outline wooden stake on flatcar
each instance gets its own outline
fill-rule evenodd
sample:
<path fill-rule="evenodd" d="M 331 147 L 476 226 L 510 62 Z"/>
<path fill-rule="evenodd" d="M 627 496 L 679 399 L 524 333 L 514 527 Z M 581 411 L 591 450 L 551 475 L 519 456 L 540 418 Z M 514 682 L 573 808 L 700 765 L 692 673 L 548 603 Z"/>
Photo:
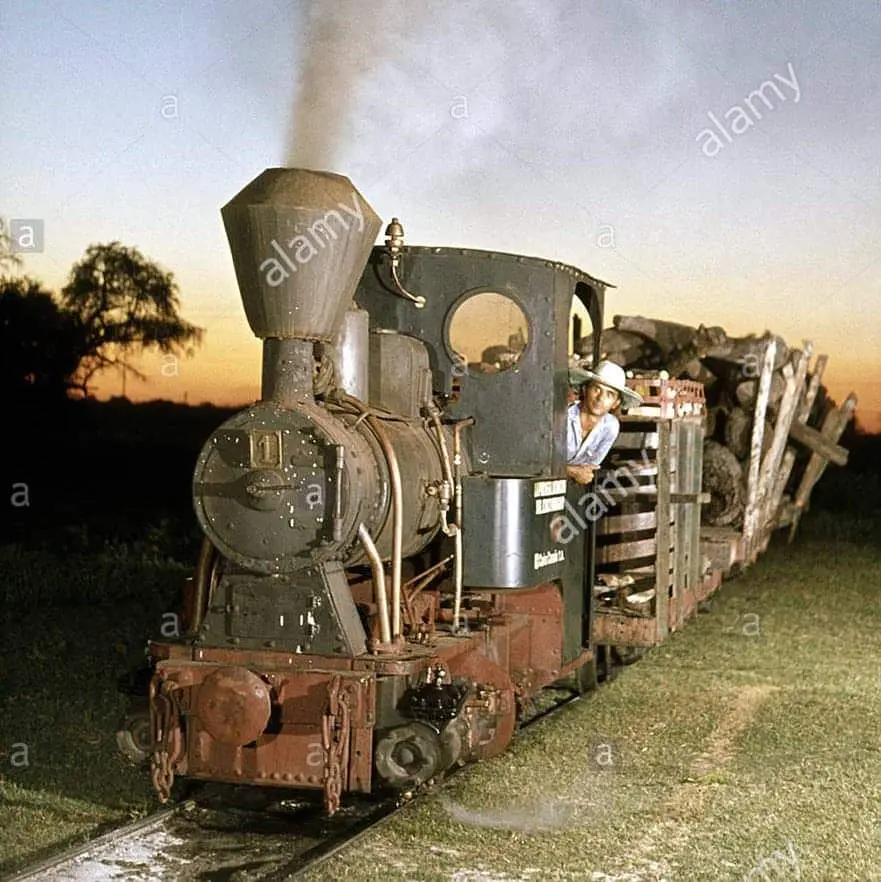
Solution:
<path fill-rule="evenodd" d="M 827 354 L 819 354 L 812 372 L 809 368 L 810 379 L 793 421 L 790 427 L 790 437 L 803 443 L 804 433 L 820 435 L 817 430 L 806 425 L 820 388 L 821 381 L 828 359 Z M 791 525 L 794 515 L 794 505 L 790 499 L 784 510 L 782 503 L 784 490 L 795 463 L 795 450 L 789 446 L 785 453 L 780 473 L 775 481 L 775 492 L 779 500 L 776 511 L 775 528 Z M 846 461 L 847 451 L 844 451 Z"/>
<path fill-rule="evenodd" d="M 847 449 L 834 442 L 820 431 L 804 424 L 799 421 L 795 421 L 790 428 L 790 437 L 806 446 L 833 464 L 844 467 L 847 463 L 849 454 Z"/>
<path fill-rule="evenodd" d="M 755 541 L 759 525 L 759 510 L 758 506 L 761 474 L 760 470 L 765 420 L 778 341 L 773 337 L 768 340 L 765 348 L 753 421 L 753 430 L 747 482 L 747 496 L 744 523 L 744 546 L 746 563 L 753 563 L 755 559 Z"/>
<path fill-rule="evenodd" d="M 807 506 L 812 489 L 823 473 L 829 461 L 820 454 L 814 452 L 811 457 L 803 476 L 794 501 L 793 521 L 790 528 L 789 541 L 793 540 L 802 514 Z M 851 418 L 858 401 L 855 393 L 851 393 L 840 407 L 828 413 L 823 423 L 821 433 L 834 443 L 838 441 Z"/>
<path fill-rule="evenodd" d="M 828 355 L 820 354 L 817 359 L 804 400 L 799 413 L 797 416 L 797 421 L 802 424 L 806 424 L 819 390 L 821 381 L 828 359 Z"/>
<path fill-rule="evenodd" d="M 799 407 L 806 381 L 808 364 L 814 347 L 811 342 L 806 341 L 802 352 L 793 355 L 794 369 L 792 364 L 784 365 L 783 374 L 786 384 L 779 408 L 770 449 L 763 459 L 761 471 L 762 479 L 760 484 L 758 501 L 759 517 L 757 543 L 764 549 L 773 528 L 786 480 L 781 481 L 781 470 L 791 427 Z M 789 460 L 790 469 L 794 460 L 794 455 Z"/>

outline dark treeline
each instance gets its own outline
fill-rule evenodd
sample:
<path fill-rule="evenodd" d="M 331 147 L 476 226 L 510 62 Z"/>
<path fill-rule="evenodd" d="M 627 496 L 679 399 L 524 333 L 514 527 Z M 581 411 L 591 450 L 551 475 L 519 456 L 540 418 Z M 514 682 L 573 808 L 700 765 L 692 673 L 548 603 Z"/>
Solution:
<path fill-rule="evenodd" d="M 195 407 L 164 401 L 134 404 L 126 400 L 56 400 L 22 402 L 9 412 L 4 434 L 11 443 L 2 467 L 4 505 L 0 506 L 0 541 L 74 550 L 101 550 L 107 542 L 129 542 L 141 549 L 187 561 L 197 551 L 200 535 L 192 509 L 191 492 L 192 475 L 197 455 L 211 433 L 237 410 L 204 405 Z M 881 514 L 881 435 L 864 434 L 851 425 L 841 441 L 850 450 L 848 467 L 829 466 L 813 497 L 814 508 Z"/>
<path fill-rule="evenodd" d="M 812 507 L 844 514 L 852 514 L 872 517 L 876 522 L 881 516 L 881 434 L 869 434 L 861 430 L 858 422 L 851 421 L 838 443 L 849 451 L 847 466 L 843 468 L 830 464 L 817 486 L 811 498 Z"/>
<path fill-rule="evenodd" d="M 122 398 L 109 401 L 44 399 L 19 402 L 5 425 L 12 453 L 1 466 L 3 496 L 0 508 L 0 541 L 61 551 L 101 551 L 109 545 L 129 543 L 142 552 L 185 560 L 196 554 L 200 537 L 193 513 L 190 492 L 196 456 L 212 431 L 235 411 L 207 405 L 193 407 L 162 401 L 135 405 Z"/>
<path fill-rule="evenodd" d="M 58 294 L 45 290 L 40 282 L 27 276 L 0 275 L 0 381 L 7 397 L 29 400 L 35 392 L 45 399 L 63 397 L 72 392 L 88 398 L 91 379 L 103 370 L 124 368 L 143 380 L 143 375 L 128 363 L 132 355 L 151 349 L 170 355 L 191 355 L 202 339 L 204 331 L 184 320 L 179 313 L 179 292 L 174 276 L 143 256 L 138 250 L 115 243 L 89 246 L 83 258 L 71 268 L 68 282 Z"/>
<path fill-rule="evenodd" d="M 137 407 L 124 399 L 101 404 L 90 397 L 92 378 L 104 371 L 126 370 L 137 378 L 146 379 L 130 362 L 132 357 L 151 349 L 177 359 L 191 355 L 205 333 L 181 317 L 179 291 L 173 275 L 134 249 L 117 242 L 89 246 L 82 259 L 72 266 L 66 284 L 57 292 L 48 291 L 41 282 L 21 273 L 22 261 L 0 219 L 0 387 L 3 391 L 4 452 L 0 473 L 0 543 L 33 543 L 55 550 L 93 550 L 128 542 L 142 542 L 139 548 L 159 554 L 176 554 L 192 545 L 189 493 L 193 463 L 202 442 L 228 413 L 211 406 L 192 408 L 159 401 Z"/>

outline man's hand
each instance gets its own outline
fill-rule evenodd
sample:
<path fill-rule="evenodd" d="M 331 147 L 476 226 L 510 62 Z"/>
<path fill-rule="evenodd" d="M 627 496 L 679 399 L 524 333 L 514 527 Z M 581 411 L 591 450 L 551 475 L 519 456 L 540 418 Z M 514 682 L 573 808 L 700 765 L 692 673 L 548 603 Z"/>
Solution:
<path fill-rule="evenodd" d="M 567 465 L 567 475 L 577 483 L 581 485 L 587 485 L 593 480 L 595 467 L 590 465 Z"/>

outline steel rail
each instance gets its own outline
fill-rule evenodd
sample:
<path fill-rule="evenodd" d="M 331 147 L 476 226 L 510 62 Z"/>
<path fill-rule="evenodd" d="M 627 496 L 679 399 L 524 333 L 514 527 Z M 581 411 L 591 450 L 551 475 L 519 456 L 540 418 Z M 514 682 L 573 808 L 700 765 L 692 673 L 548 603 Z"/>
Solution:
<path fill-rule="evenodd" d="M 85 858 L 90 854 L 115 843 L 148 832 L 166 821 L 184 807 L 185 803 L 173 806 L 162 808 L 142 818 L 123 826 L 111 830 L 84 843 L 70 847 L 51 857 L 18 871 L 15 875 L 4 878 L 2 882 L 26 882 L 26 880 L 42 880 L 50 873 L 62 869 L 64 865 L 73 864 L 76 860 Z"/>
<path fill-rule="evenodd" d="M 286 818 L 293 825 L 288 840 L 297 837 L 297 831 L 308 827 L 310 821 L 319 824 L 324 836 L 304 833 L 301 837 L 306 847 L 281 863 L 261 868 L 252 863 L 238 878 L 264 882 L 296 882 L 355 845 L 429 792 L 435 792 L 449 785 L 457 775 L 471 767 L 467 765 L 448 773 L 429 785 L 417 790 L 413 798 L 396 798 L 370 805 L 366 812 L 350 819 L 334 816 L 334 822 L 326 821 L 321 805 L 303 806 L 307 811 Z M 231 822 L 224 834 L 247 845 L 250 832 L 246 823 L 236 829 L 237 806 L 223 802 L 218 806 L 200 790 L 197 798 L 164 808 L 134 822 L 114 829 L 83 844 L 71 847 L 50 858 L 19 871 L 3 882 L 29 882 L 33 880 L 102 879 L 82 866 L 91 856 L 95 860 L 127 860 L 124 854 L 114 853 L 102 858 L 100 853 L 114 846 L 134 845 L 169 821 L 180 815 L 181 819 L 190 817 L 200 808 L 224 815 Z M 206 878 L 204 861 L 210 861 L 212 856 L 200 848 L 201 866 L 192 868 L 195 876 L 189 874 L 187 867 L 169 868 L 167 874 L 153 864 L 147 872 L 150 879 L 186 880 L 192 878 Z M 582 696 L 568 693 L 565 699 L 552 702 L 550 706 L 532 713 L 519 725 L 519 732 L 549 717 Z M 206 831 L 196 820 L 191 820 L 192 829 L 168 830 L 171 835 L 196 843 Z M 228 859 L 228 845 L 217 852 L 218 871 L 229 870 L 222 863 Z M 207 831 L 217 831 L 218 825 L 215 819 L 207 823 Z M 337 828 L 329 833 L 325 831 L 329 823 Z M 279 817 L 264 810 L 266 818 Z M 562 687 L 552 687 L 556 691 L 569 692 Z"/>
<path fill-rule="evenodd" d="M 418 801 L 419 793 L 413 798 L 396 804 L 392 807 L 379 807 L 374 818 L 366 823 L 362 821 L 355 833 L 348 838 L 341 838 L 314 846 L 286 867 L 281 868 L 266 878 L 263 882 L 298 882 L 331 860 L 354 846 L 368 835 L 377 831 L 399 814 Z M 566 706 L 580 700 L 583 696 L 576 694 L 569 694 L 566 698 L 553 703 L 550 707 L 538 711 L 522 722 L 517 731 L 521 732 L 533 725 L 552 716 Z M 471 764 L 445 772 L 445 776 L 424 792 L 437 792 L 450 784 L 454 778 L 472 768 Z M 563 687 L 553 687 L 560 690 L 564 691 Z"/>

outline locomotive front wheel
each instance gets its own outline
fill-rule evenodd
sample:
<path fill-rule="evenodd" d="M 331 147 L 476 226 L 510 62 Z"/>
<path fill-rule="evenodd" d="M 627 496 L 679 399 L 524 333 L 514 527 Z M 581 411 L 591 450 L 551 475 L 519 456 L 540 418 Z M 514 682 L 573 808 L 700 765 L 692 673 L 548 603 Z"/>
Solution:
<path fill-rule="evenodd" d="M 149 709 L 145 708 L 131 711 L 125 715 L 116 734 L 117 745 L 119 750 L 126 759 L 132 763 L 139 766 L 148 764 L 152 751 L 152 736 Z"/>
<path fill-rule="evenodd" d="M 417 722 L 389 730 L 378 742 L 375 751 L 375 765 L 379 776 L 386 785 L 396 789 L 417 787 L 432 777 L 440 770 L 442 749 L 437 734 L 430 726 Z"/>

